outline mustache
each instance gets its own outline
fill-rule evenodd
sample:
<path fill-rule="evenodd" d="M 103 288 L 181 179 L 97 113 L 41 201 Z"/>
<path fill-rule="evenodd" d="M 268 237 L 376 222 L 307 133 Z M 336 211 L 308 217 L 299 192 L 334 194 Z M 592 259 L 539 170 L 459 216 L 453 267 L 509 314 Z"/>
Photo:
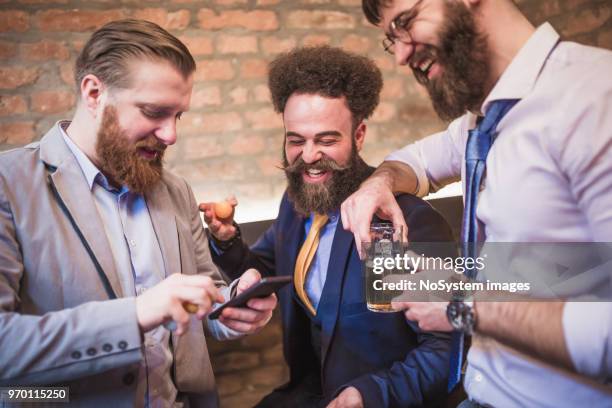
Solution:
<path fill-rule="evenodd" d="M 423 49 L 419 50 L 412 55 L 409 61 L 409 65 L 417 82 L 422 85 L 426 85 L 429 81 L 425 74 L 424 74 L 418 69 L 412 68 L 413 64 L 426 59 L 431 59 L 436 60 L 439 64 L 443 62 L 440 55 L 433 46 L 428 45 Z"/>
<path fill-rule="evenodd" d="M 167 146 L 158 140 L 154 136 L 150 136 L 143 140 L 139 141 L 134 144 L 134 149 L 144 148 L 162 153 L 166 150 Z"/>
<path fill-rule="evenodd" d="M 346 170 L 350 167 L 350 163 L 344 166 L 339 165 L 337 162 L 325 155 L 316 162 L 309 164 L 305 163 L 301 157 L 297 159 L 294 163 L 290 164 L 286 163 L 279 168 L 290 174 L 301 173 L 308 170 L 335 171 L 342 171 Z"/>

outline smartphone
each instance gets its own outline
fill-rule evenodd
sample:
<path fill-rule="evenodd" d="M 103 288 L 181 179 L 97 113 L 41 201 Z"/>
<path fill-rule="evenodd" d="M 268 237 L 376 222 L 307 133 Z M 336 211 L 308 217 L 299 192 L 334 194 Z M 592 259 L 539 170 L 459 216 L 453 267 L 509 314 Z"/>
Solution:
<path fill-rule="evenodd" d="M 250 299 L 260 297 L 266 297 L 279 290 L 279 289 L 292 282 L 292 276 L 278 276 L 276 277 L 266 277 L 262 279 L 256 284 L 252 286 L 240 294 L 231 299 L 209 314 L 209 319 L 218 319 L 225 307 L 244 307 Z"/>

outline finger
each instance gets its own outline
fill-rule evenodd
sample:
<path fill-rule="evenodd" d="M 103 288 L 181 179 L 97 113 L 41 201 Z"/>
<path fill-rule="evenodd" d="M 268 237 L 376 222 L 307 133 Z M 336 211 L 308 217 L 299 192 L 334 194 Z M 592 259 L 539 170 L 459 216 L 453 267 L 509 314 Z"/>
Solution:
<path fill-rule="evenodd" d="M 255 269 L 251 268 L 244 272 L 239 281 L 237 287 L 237 294 L 241 293 L 261 280 L 261 276 L 259 272 Z"/>
<path fill-rule="evenodd" d="M 405 221 L 404 215 L 399 206 L 394 200 L 391 204 L 391 218 L 394 228 L 397 230 L 401 229 L 402 233 L 402 242 L 408 242 L 408 227 Z"/>
<path fill-rule="evenodd" d="M 267 320 L 271 315 L 271 311 L 267 311 L 263 312 L 254 310 L 249 308 L 232 308 L 227 308 L 223 310 L 222 315 L 225 319 L 232 320 L 253 324 Z"/>
<path fill-rule="evenodd" d="M 212 209 L 213 203 L 209 202 L 202 202 L 204 203 L 200 203 L 198 207 L 200 211 L 209 211 Z"/>
<path fill-rule="evenodd" d="M 370 242 L 370 225 L 372 220 L 373 212 L 368 210 L 367 216 L 358 218 L 356 225 L 353 232 L 354 232 L 356 243 L 358 247 L 359 254 L 361 259 L 365 259 L 365 254 L 363 248 L 361 244 L 364 242 Z"/>
<path fill-rule="evenodd" d="M 231 195 L 226 198 L 226 201 L 235 208 L 238 204 L 238 202 L 235 196 L 236 195 Z"/>
<path fill-rule="evenodd" d="M 179 336 L 183 334 L 187 331 L 190 319 L 189 314 L 183 309 L 182 304 L 177 302 L 173 302 L 170 307 L 170 311 L 171 319 L 176 325 L 175 334 Z"/>
<path fill-rule="evenodd" d="M 270 311 L 274 310 L 277 304 L 277 298 L 275 294 L 273 294 L 263 298 L 257 298 L 251 299 L 247 302 L 247 306 L 252 309 L 260 311 Z"/>
<path fill-rule="evenodd" d="M 239 321 L 235 320 L 228 319 L 222 316 L 219 319 L 225 326 L 231 329 L 239 332 L 248 334 L 256 331 L 258 327 L 256 327 L 252 324 Z"/>
<path fill-rule="evenodd" d="M 400 311 L 405 310 L 410 308 L 410 302 L 392 301 L 391 304 L 391 308 L 392 306 L 393 310 Z"/>
<path fill-rule="evenodd" d="M 344 230 L 349 231 L 351 226 L 350 219 L 350 214 L 351 197 L 353 196 L 351 196 L 345 200 L 341 205 L 341 215 L 340 213 L 342 223 Z"/>

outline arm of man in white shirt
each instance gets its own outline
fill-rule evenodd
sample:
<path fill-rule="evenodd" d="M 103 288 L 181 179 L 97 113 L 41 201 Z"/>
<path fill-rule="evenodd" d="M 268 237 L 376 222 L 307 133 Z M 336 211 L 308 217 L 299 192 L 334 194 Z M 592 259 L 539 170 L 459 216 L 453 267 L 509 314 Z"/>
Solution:
<path fill-rule="evenodd" d="M 404 219 L 394 197 L 394 193 L 408 193 L 422 197 L 450 183 L 460 179 L 465 141 L 467 134 L 467 117 L 461 117 L 450 124 L 447 130 L 425 138 L 389 155 L 372 176 L 362 183 L 360 189 L 349 197 L 342 205 L 341 210 L 342 222 L 345 229 L 353 232 L 356 244 L 367 240 L 371 220 L 374 214 L 383 219 L 391 220 L 395 226 L 402 226 L 404 231 L 408 231 Z"/>

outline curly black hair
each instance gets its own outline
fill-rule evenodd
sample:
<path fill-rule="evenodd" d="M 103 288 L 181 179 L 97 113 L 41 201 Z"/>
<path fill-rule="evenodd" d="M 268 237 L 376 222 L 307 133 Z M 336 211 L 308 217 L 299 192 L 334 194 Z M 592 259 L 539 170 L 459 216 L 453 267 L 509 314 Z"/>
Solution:
<path fill-rule="evenodd" d="M 357 124 L 371 116 L 378 104 L 383 83 L 381 72 L 373 61 L 366 57 L 347 52 L 339 48 L 327 46 L 315 46 L 298 48 L 280 55 L 269 64 L 268 84 L 271 94 L 273 104 L 276 111 L 282 113 L 289 98 L 293 93 L 317 94 L 328 97 L 338 98 L 344 96 L 353 117 L 353 122 Z"/>

